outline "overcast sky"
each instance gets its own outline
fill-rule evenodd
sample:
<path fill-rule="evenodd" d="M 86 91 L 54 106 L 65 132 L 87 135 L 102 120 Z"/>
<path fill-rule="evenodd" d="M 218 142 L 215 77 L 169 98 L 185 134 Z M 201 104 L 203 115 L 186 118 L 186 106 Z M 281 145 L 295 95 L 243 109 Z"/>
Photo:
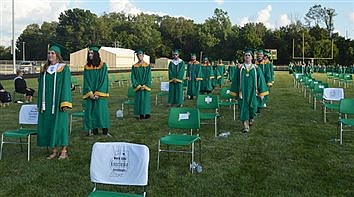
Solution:
<path fill-rule="evenodd" d="M 345 37 L 354 39 L 354 1 L 342 0 L 323 1 L 301 0 L 286 1 L 276 0 L 267 1 L 253 0 L 189 0 L 100 0 L 37 0 L 15 0 L 15 37 L 17 38 L 28 24 L 36 23 L 40 25 L 45 21 L 58 21 L 59 14 L 65 10 L 75 8 L 87 9 L 96 14 L 101 15 L 105 12 L 123 12 L 132 14 L 145 13 L 153 13 L 161 15 L 182 16 L 193 20 L 197 23 L 202 23 L 209 17 L 211 17 L 215 8 L 220 8 L 228 12 L 232 23 L 242 26 L 249 22 L 263 22 L 267 28 L 275 29 L 289 24 L 293 21 L 299 19 L 303 21 L 304 16 L 312 5 L 321 3 L 322 7 L 335 8 L 337 15 L 334 21 L 334 31 Z M 0 45 L 10 46 L 11 42 L 11 20 L 12 0 L 0 0 Z"/>

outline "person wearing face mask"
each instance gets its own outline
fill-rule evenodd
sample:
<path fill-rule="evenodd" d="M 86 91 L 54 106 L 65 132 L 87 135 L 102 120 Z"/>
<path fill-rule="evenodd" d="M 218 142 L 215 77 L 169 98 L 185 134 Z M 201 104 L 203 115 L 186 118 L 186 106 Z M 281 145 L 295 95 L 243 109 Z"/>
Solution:
<path fill-rule="evenodd" d="M 168 100 L 169 106 L 176 104 L 176 105 L 181 107 L 183 104 L 184 99 L 183 86 L 183 80 L 185 72 L 185 64 L 183 60 L 179 58 L 180 51 L 178 50 L 174 50 L 173 53 L 173 58 L 168 67 L 169 87 L 169 93 Z"/>
<path fill-rule="evenodd" d="M 188 82 L 187 87 L 187 94 L 190 100 L 194 99 L 193 98 L 193 96 L 197 96 L 199 95 L 200 87 L 200 81 L 202 80 L 201 75 L 201 64 L 196 59 L 196 55 L 197 54 L 193 53 L 191 55 L 191 61 L 188 62 L 186 76 Z"/>
<path fill-rule="evenodd" d="M 108 88 L 108 72 L 107 65 L 101 60 L 99 52 L 100 46 L 96 45 L 91 45 L 88 49 L 87 59 L 87 63 L 84 67 L 84 74 L 83 95 L 85 112 L 84 119 L 84 126 L 86 130 L 89 130 L 89 135 L 91 131 L 93 135 L 98 135 L 98 129 L 102 129 L 103 135 L 107 136 L 111 136 L 108 132 L 110 125 L 110 120 L 108 106 L 108 99 L 109 95 Z"/>
<path fill-rule="evenodd" d="M 64 48 L 64 47 L 56 43 L 52 42 L 48 50 L 48 59 L 41 71 L 38 80 L 38 102 L 37 104 L 39 113 L 38 118 L 38 127 L 37 145 L 39 146 L 52 148 L 52 152 L 46 159 L 53 159 L 55 158 L 64 159 L 68 158 L 68 154 L 67 147 L 69 143 L 68 137 L 69 132 L 68 123 L 68 114 L 67 109 L 72 109 L 71 81 L 71 77 L 69 67 L 63 61 L 61 54 Z M 58 147 L 62 147 L 60 154 Z"/>
<path fill-rule="evenodd" d="M 250 128 L 253 124 L 254 119 L 258 108 L 258 102 L 257 97 L 263 99 L 265 95 L 269 94 L 265 81 L 264 76 L 260 68 L 256 65 L 252 63 L 253 57 L 253 49 L 246 49 L 244 53 L 244 63 L 239 65 L 235 72 L 232 82 L 230 90 L 230 95 L 235 96 L 238 100 L 240 115 L 240 119 L 242 123 L 242 131 L 245 133 L 249 132 Z"/>
<path fill-rule="evenodd" d="M 144 54 L 143 50 L 137 50 L 136 53 L 137 59 L 138 57 L 138 62 L 132 66 L 131 72 L 131 76 L 132 88 L 133 86 L 135 92 L 134 103 L 134 115 L 138 117 L 140 119 L 146 119 L 150 118 L 150 114 L 151 110 L 150 105 L 150 95 L 152 83 L 151 68 L 149 64 L 144 61 Z"/>

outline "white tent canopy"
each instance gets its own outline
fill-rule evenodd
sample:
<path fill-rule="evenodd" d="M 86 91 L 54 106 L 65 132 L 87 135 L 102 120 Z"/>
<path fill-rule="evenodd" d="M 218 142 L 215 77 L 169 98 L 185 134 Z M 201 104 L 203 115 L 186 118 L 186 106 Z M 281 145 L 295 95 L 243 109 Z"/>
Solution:
<path fill-rule="evenodd" d="M 132 68 L 130 67 L 137 62 L 137 58 L 134 52 L 134 50 L 122 48 L 105 47 L 101 47 L 99 51 L 102 61 L 106 62 L 107 65 L 110 70 L 128 69 Z M 86 64 L 87 58 L 87 48 L 85 48 L 70 54 L 70 65 L 72 70 L 79 70 L 77 71 L 83 70 L 83 66 Z M 150 63 L 150 56 L 146 55 L 144 57 L 144 61 L 148 63 Z"/>

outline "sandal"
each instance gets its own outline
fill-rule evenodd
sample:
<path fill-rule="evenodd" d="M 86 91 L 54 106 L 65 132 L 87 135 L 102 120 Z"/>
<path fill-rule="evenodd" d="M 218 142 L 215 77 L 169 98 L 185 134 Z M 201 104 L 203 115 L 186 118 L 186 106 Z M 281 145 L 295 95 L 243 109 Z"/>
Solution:
<path fill-rule="evenodd" d="M 62 150 L 60 155 L 58 159 L 60 160 L 68 158 L 68 154 L 66 150 Z"/>
<path fill-rule="evenodd" d="M 254 122 L 254 120 L 252 118 L 249 122 L 249 126 L 252 126 Z"/>
<path fill-rule="evenodd" d="M 47 159 L 52 159 L 57 157 L 58 156 L 58 152 L 57 151 L 53 151 L 53 153 L 47 156 Z"/>

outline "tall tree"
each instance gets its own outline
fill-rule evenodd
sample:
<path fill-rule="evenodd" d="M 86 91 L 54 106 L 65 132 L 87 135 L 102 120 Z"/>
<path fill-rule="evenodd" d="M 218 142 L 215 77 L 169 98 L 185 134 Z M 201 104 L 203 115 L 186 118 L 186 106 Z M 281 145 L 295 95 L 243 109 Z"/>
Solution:
<path fill-rule="evenodd" d="M 61 44 L 65 45 L 68 51 L 69 52 L 73 52 L 81 49 L 85 47 L 91 43 L 95 43 L 99 40 L 96 39 L 98 33 L 97 22 L 97 16 L 88 10 L 85 10 L 76 8 L 74 9 L 67 10 L 60 14 L 59 18 L 59 22 L 58 26 L 56 30 L 57 36 L 57 41 Z M 67 55 L 69 53 L 63 53 Z"/>

